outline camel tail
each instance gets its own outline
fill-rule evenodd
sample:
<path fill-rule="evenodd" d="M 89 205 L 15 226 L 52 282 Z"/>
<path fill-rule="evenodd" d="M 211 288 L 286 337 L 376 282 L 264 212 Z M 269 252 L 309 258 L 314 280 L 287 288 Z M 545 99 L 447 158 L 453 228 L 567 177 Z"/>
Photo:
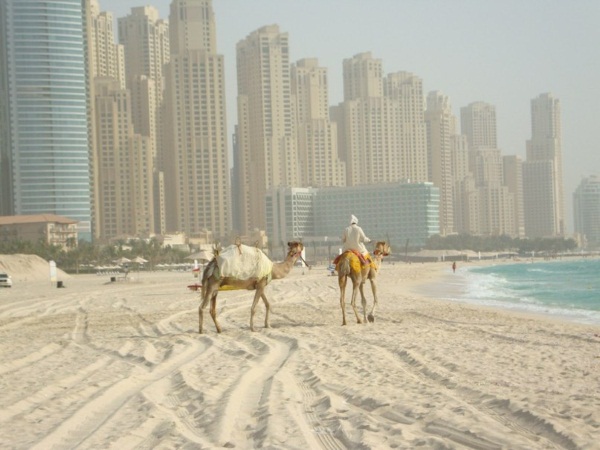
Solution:
<path fill-rule="evenodd" d="M 338 274 L 341 276 L 346 276 L 350 275 L 351 271 L 351 269 L 349 259 L 345 258 L 342 258 L 338 266 Z"/>
<path fill-rule="evenodd" d="M 203 272 L 202 277 L 201 298 L 204 299 L 206 295 L 208 287 L 209 281 L 208 281 L 211 277 L 219 279 L 220 277 L 219 268 L 217 262 L 215 258 L 209 262 Z"/>
<path fill-rule="evenodd" d="M 219 268 L 217 263 L 216 258 L 209 262 L 204 270 L 202 278 L 202 285 L 206 284 L 207 280 L 214 275 L 215 275 L 218 280 L 220 277 Z"/>

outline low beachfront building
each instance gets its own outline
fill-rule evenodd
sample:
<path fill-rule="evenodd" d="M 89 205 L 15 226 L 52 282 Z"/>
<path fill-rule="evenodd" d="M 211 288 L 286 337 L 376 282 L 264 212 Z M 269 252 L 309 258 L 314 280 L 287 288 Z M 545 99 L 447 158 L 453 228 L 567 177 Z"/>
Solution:
<path fill-rule="evenodd" d="M 268 191 L 266 198 L 266 213 L 267 233 L 272 245 L 276 246 L 291 240 L 302 239 L 306 244 L 337 249 L 341 244 L 340 237 L 344 228 L 349 225 L 350 215 L 354 214 L 367 235 L 373 240 L 388 240 L 397 246 L 422 247 L 430 236 L 439 234 L 439 188 L 428 182 L 415 183 L 405 182 L 363 186 L 319 188 L 274 188 Z"/>
<path fill-rule="evenodd" d="M 67 249 L 76 247 L 78 242 L 78 221 L 65 217 L 53 214 L 40 214 L 36 215 L 0 216 L 0 242 L 11 241 L 43 242 L 50 245 L 58 246 L 66 250 Z"/>

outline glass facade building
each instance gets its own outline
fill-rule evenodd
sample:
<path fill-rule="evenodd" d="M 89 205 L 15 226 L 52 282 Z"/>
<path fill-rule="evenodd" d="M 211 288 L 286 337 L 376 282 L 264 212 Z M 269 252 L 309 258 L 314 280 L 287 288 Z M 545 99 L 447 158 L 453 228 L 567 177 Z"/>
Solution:
<path fill-rule="evenodd" d="M 416 183 L 403 183 L 399 182 L 364 186 L 321 188 L 275 188 L 268 191 L 266 198 L 266 210 L 267 234 L 277 246 L 281 241 L 297 240 L 327 242 L 333 245 L 339 244 L 343 229 L 350 224 L 350 214 L 356 215 L 365 232 L 373 241 L 382 240 L 390 241 L 396 246 L 422 247 L 429 237 L 439 234 L 439 188 L 428 182 Z"/>
<path fill-rule="evenodd" d="M 79 239 L 91 240 L 91 211 L 90 150 L 88 130 L 88 96 L 86 80 L 86 45 L 83 4 L 82 0 L 0 0 L 0 110 L 0 165 L 2 199 L 0 203 L 0 215 L 26 215 L 52 213 L 78 221 Z"/>
<path fill-rule="evenodd" d="M 600 176 L 593 175 L 582 180 L 573 195 L 574 217 L 575 232 L 584 237 L 584 248 L 591 250 L 596 250 L 600 249 Z"/>

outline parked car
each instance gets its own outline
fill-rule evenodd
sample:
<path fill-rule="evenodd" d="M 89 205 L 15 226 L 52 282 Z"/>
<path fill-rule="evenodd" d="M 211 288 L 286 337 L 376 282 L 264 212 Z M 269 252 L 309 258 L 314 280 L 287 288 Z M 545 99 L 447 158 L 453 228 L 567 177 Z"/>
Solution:
<path fill-rule="evenodd" d="M 10 276 L 6 273 L 0 273 L 0 287 L 12 287 L 12 280 Z"/>

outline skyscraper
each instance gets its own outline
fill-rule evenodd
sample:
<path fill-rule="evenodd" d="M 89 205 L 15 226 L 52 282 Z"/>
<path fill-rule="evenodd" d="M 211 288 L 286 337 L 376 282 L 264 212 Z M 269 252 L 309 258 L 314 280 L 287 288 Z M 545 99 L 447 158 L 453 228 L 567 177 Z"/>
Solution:
<path fill-rule="evenodd" d="M 134 133 L 131 115 L 131 97 L 129 91 L 120 87 L 118 80 L 106 77 L 97 77 L 95 81 L 95 127 L 97 131 L 97 148 L 98 154 L 96 160 L 98 165 L 96 185 L 99 200 L 98 204 L 97 225 L 100 239 L 105 240 L 135 236 L 150 237 L 154 232 L 154 220 L 152 196 L 153 188 L 151 138 Z"/>
<path fill-rule="evenodd" d="M 164 71 L 164 65 L 170 60 L 169 33 L 169 23 L 165 20 L 161 19 L 157 9 L 151 6 L 132 7 L 129 16 L 118 18 L 119 42 L 124 47 L 126 72 L 128 84 L 137 77 L 144 76 L 155 80 L 161 94 L 158 98 L 162 99 Z"/>
<path fill-rule="evenodd" d="M 192 237 L 208 229 L 219 239 L 228 235 L 231 229 L 231 198 L 230 194 L 225 95 L 224 56 L 216 54 L 216 41 L 215 20 L 211 0 L 173 0 L 171 4 L 169 26 L 171 55 L 166 74 L 165 109 L 165 144 L 163 156 L 165 177 L 167 231 L 183 231 Z"/>
<path fill-rule="evenodd" d="M 101 184 L 99 168 L 101 164 L 102 153 L 110 155 L 112 147 L 107 148 L 106 144 L 108 140 L 105 131 L 102 137 L 104 142 L 103 149 L 99 151 L 99 134 L 96 128 L 99 121 L 97 115 L 95 87 L 96 89 L 96 79 L 114 80 L 121 88 L 125 89 L 125 72 L 122 46 L 115 45 L 115 39 L 113 27 L 113 17 L 111 13 L 100 11 L 100 6 L 97 0 L 84 0 L 87 39 L 88 59 L 88 85 L 90 136 L 90 155 L 92 194 L 93 192 L 92 210 L 93 236 L 94 240 L 106 237 L 106 230 L 111 227 L 105 228 L 106 222 L 102 212 L 108 209 L 102 206 L 103 194 Z M 117 214 L 113 212 L 109 214 L 112 220 L 116 220 Z M 111 197 L 107 200 L 113 205 L 116 199 Z M 102 173 L 106 174 L 106 167 Z"/>
<path fill-rule="evenodd" d="M 424 116 L 425 103 L 423 89 L 423 79 L 409 72 L 401 71 L 388 74 L 384 80 L 384 94 L 398 110 L 397 115 L 392 123 L 395 127 L 394 132 L 400 145 L 398 149 L 391 152 L 389 161 L 393 163 L 398 159 L 402 161 L 401 165 L 396 166 L 396 172 L 390 174 L 394 181 L 405 179 L 414 182 L 428 182 L 428 163 L 426 133 L 426 126 Z M 386 146 L 384 141 L 384 150 Z"/>
<path fill-rule="evenodd" d="M 454 228 L 457 233 L 470 234 L 477 234 L 479 231 L 479 200 L 475 186 L 475 181 L 469 167 L 469 150 L 466 136 L 462 134 L 457 134 L 451 137 L 451 171 L 453 180 L 453 210 Z"/>
<path fill-rule="evenodd" d="M 238 123 L 236 133 L 236 148 L 234 168 L 235 195 L 239 204 L 236 226 L 243 234 L 256 229 L 264 230 L 266 226 L 265 211 L 265 197 L 267 190 L 273 187 L 289 187 L 300 186 L 296 126 L 292 101 L 288 37 L 287 33 L 281 33 L 277 25 L 263 27 L 253 32 L 237 44 L 238 112 Z"/>
<path fill-rule="evenodd" d="M 594 175 L 582 180 L 573 195 L 575 232 L 579 234 L 583 239 L 584 246 L 589 249 L 600 249 L 600 176 Z"/>
<path fill-rule="evenodd" d="M 159 18 L 158 12 L 153 6 L 133 7 L 130 15 L 118 19 L 119 41 L 124 49 L 127 87 L 131 90 L 134 126 L 136 132 L 152 138 L 156 153 L 161 142 L 162 118 L 161 109 L 163 105 L 164 87 L 164 68 L 170 59 L 168 22 Z M 149 90 L 148 85 L 153 85 Z"/>
<path fill-rule="evenodd" d="M 132 7 L 130 15 L 118 19 L 119 42 L 124 46 L 127 87 L 131 92 L 132 116 L 135 132 L 150 138 L 153 157 L 153 171 L 155 231 L 161 233 L 166 232 L 166 213 L 164 209 L 164 187 L 162 183 L 164 167 L 163 156 L 164 137 L 164 112 L 165 66 L 170 61 L 169 26 L 167 21 L 160 18 L 157 9 L 151 6 Z"/>
<path fill-rule="evenodd" d="M 369 52 L 356 55 L 352 58 L 344 60 L 344 102 L 333 109 L 338 126 L 341 158 L 345 161 L 347 169 L 347 185 L 352 186 L 409 180 L 413 182 L 423 182 L 428 180 L 426 132 L 422 80 L 413 74 L 406 72 L 398 72 L 382 77 L 381 60 L 373 58 Z"/>
<path fill-rule="evenodd" d="M 475 150 L 481 147 L 492 148 L 497 148 L 497 138 L 496 111 L 494 106 L 483 102 L 474 102 L 466 106 L 461 108 L 461 132 L 466 136 L 470 150 Z"/>
<path fill-rule="evenodd" d="M 303 59 L 292 65 L 292 91 L 295 97 L 297 127 L 298 131 L 298 151 L 301 168 L 301 185 L 314 187 L 345 186 L 346 182 L 346 170 L 345 165 L 338 157 L 337 124 L 330 121 L 329 114 L 327 72 L 326 68 L 319 67 L 317 59 Z"/>
<path fill-rule="evenodd" d="M 88 94 L 86 82 L 86 37 L 84 33 L 84 3 L 80 0 L 0 0 L 0 97 L 2 102 L 0 117 L 0 167 L 1 214 L 15 214 L 22 215 L 52 213 L 79 221 L 78 230 L 80 239 L 92 240 L 91 224 L 90 143 L 88 133 Z"/>
<path fill-rule="evenodd" d="M 110 77 L 118 81 L 121 88 L 125 89 L 125 63 L 124 50 L 123 46 L 115 44 L 115 36 L 113 26 L 113 17 L 112 13 L 104 11 L 100 11 L 98 0 L 87 0 L 91 20 L 89 28 L 89 37 L 93 45 L 90 54 L 91 73 L 93 77 Z"/>
<path fill-rule="evenodd" d="M 473 177 L 473 185 L 475 192 L 467 195 L 475 195 L 476 199 L 463 200 L 463 223 L 477 228 L 468 230 L 471 234 L 484 235 L 505 235 L 514 236 L 518 235 L 518 227 L 515 218 L 515 194 L 508 189 L 504 182 L 504 171 L 501 151 L 497 147 L 496 115 L 495 107 L 483 102 L 474 102 L 465 107 L 461 108 L 461 131 L 466 137 L 469 147 L 469 169 Z M 477 220 L 473 221 L 465 215 L 465 211 L 470 210 L 469 214 L 473 214 L 475 205 L 477 209 Z M 468 182 L 462 186 L 466 190 L 465 194 L 471 192 Z"/>
<path fill-rule="evenodd" d="M 522 169 L 523 161 L 518 155 L 507 155 L 503 157 L 503 172 L 504 184 L 514 196 L 515 200 L 513 207 L 514 212 L 513 213 L 515 224 L 515 236 L 521 237 L 525 237 L 524 222 L 523 197 L 523 182 Z"/>
<path fill-rule="evenodd" d="M 381 59 L 374 58 L 370 52 L 367 52 L 358 54 L 351 58 L 344 59 L 343 66 L 344 101 L 350 101 L 359 99 L 374 98 L 379 98 L 383 96 L 383 68 Z"/>
<path fill-rule="evenodd" d="M 543 93 L 531 101 L 532 138 L 527 142 L 526 159 L 523 165 L 524 215 L 525 230 L 527 237 L 549 237 L 564 236 L 564 206 L 562 168 L 562 138 L 560 101 L 549 93 Z"/>
<path fill-rule="evenodd" d="M 425 112 L 425 120 L 427 127 L 427 135 L 429 180 L 440 189 L 440 211 L 439 215 L 440 233 L 446 235 L 454 232 L 454 179 L 452 175 L 452 159 L 453 139 L 456 134 L 456 119 L 453 114 L 449 99 L 439 91 L 431 91 L 427 97 L 427 108 Z"/>

